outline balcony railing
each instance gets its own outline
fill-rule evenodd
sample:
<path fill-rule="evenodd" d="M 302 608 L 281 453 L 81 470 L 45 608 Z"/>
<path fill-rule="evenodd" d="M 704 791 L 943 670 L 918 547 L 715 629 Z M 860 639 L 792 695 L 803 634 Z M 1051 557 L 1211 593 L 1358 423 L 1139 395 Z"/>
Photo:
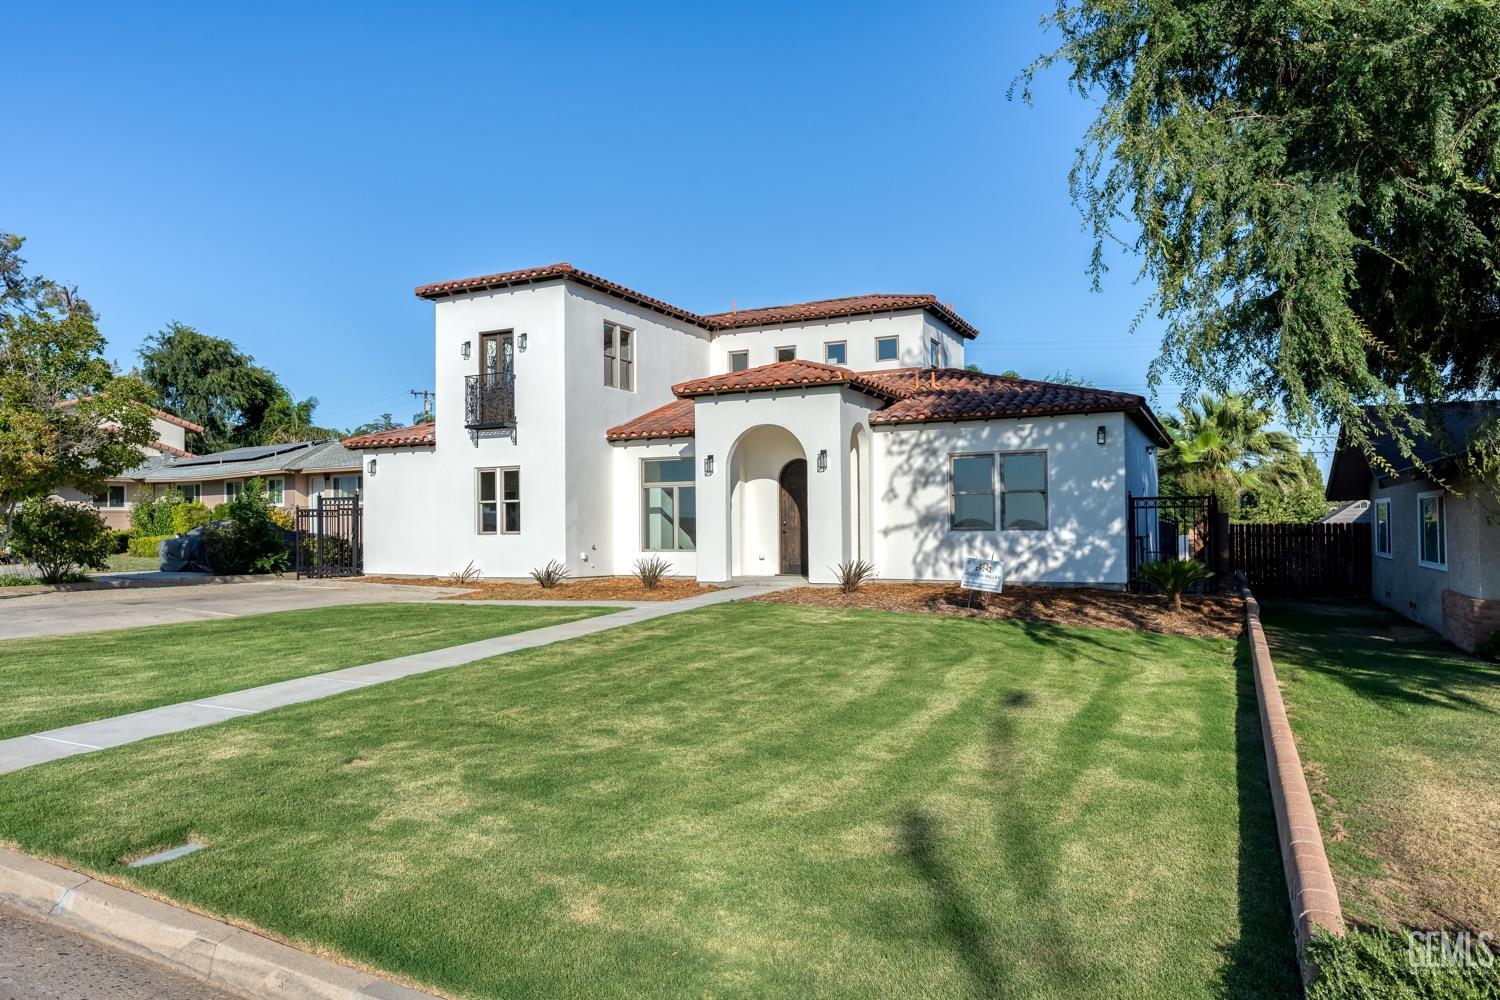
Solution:
<path fill-rule="evenodd" d="M 491 373 L 466 376 L 465 402 L 466 428 L 475 430 L 516 427 L 515 405 L 515 383 L 513 373 Z"/>

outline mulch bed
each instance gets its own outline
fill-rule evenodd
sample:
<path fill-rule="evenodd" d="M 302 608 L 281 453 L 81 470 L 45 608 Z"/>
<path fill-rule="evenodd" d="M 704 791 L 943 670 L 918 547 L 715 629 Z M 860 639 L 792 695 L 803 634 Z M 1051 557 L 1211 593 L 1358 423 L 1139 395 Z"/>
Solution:
<path fill-rule="evenodd" d="M 721 588 L 703 585 L 690 578 L 664 578 L 656 589 L 647 591 L 636 577 L 605 577 L 574 580 L 546 590 L 533 582 L 481 581 L 461 585 L 442 578 L 363 577 L 358 582 L 453 588 L 464 587 L 464 593 L 445 596 L 450 600 L 486 600 L 669 601 L 710 593 Z"/>
<path fill-rule="evenodd" d="M 1241 597 L 1228 595 L 1184 596 L 1180 612 L 1170 612 L 1161 597 L 1098 589 L 1006 586 L 1004 593 L 985 595 L 985 608 L 978 607 L 981 595 L 974 594 L 971 608 L 970 593 L 953 584 L 907 584 L 870 582 L 852 595 L 831 587 L 799 587 L 752 598 L 757 602 L 890 611 L 900 611 L 994 619 L 1021 619 L 1063 626 L 1088 626 L 1128 630 L 1140 630 L 1200 638 L 1236 638 L 1242 630 L 1243 608 Z"/>

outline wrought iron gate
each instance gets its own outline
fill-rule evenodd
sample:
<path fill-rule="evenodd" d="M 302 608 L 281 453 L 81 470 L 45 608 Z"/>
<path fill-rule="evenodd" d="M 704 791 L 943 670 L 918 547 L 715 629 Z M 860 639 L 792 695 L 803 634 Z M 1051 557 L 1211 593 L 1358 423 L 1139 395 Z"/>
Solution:
<path fill-rule="evenodd" d="M 296 576 L 320 578 L 362 575 L 362 510 L 359 493 L 352 496 L 336 497 L 318 497 L 313 506 L 296 509 L 295 554 Z"/>
<path fill-rule="evenodd" d="M 1128 498 L 1128 580 L 1132 591 L 1146 587 L 1138 574 L 1142 566 L 1162 559 L 1174 559 L 1200 561 L 1217 574 L 1228 564 L 1221 547 L 1224 540 L 1215 496 L 1149 496 Z M 1197 591 L 1214 589 L 1218 577 L 1194 586 Z"/>

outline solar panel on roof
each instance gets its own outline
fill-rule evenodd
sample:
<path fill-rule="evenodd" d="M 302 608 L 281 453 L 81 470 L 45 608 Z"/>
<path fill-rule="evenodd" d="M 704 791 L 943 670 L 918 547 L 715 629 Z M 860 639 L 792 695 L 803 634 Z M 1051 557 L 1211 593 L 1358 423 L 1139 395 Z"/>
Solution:
<path fill-rule="evenodd" d="M 259 446 L 248 446 L 182 460 L 174 463 L 175 467 L 214 465 L 228 464 L 253 461 L 271 456 L 312 447 L 312 442 L 295 442 L 286 444 Z"/>

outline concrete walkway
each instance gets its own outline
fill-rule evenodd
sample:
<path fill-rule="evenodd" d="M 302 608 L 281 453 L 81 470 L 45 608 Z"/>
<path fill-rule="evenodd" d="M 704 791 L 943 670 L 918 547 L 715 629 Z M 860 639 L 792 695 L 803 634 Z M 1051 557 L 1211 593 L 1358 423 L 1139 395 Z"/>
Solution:
<path fill-rule="evenodd" d="M 390 680 L 453 667 L 499 655 L 573 639 L 701 607 L 739 600 L 785 588 L 785 584 L 734 587 L 676 601 L 646 602 L 607 615 L 308 676 L 0 741 L 0 774 L 41 763 L 212 724 L 232 718 L 317 699 Z M 575 606 L 590 606 L 582 601 L 570 603 Z"/>

